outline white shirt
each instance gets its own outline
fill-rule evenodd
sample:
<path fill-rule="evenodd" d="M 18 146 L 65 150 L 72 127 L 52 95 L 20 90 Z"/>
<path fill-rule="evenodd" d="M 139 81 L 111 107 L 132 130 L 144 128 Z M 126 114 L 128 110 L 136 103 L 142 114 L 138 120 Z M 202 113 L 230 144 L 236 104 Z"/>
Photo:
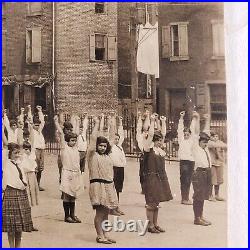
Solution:
<path fill-rule="evenodd" d="M 36 149 L 45 149 L 45 142 L 44 137 L 42 133 L 42 132 L 36 130 L 32 130 L 34 131 L 34 143 L 33 147 Z"/>
<path fill-rule="evenodd" d="M 37 166 L 37 164 L 32 154 L 28 155 L 24 153 L 23 156 L 23 157 L 22 161 L 20 165 L 24 171 L 26 173 L 31 172 L 35 172 L 35 170 Z"/>
<path fill-rule="evenodd" d="M 80 158 L 77 146 L 71 147 L 66 144 L 68 143 L 65 143 L 65 147 L 61 150 L 61 156 L 63 168 L 64 169 L 72 171 L 80 171 Z"/>
<path fill-rule="evenodd" d="M 14 129 L 16 130 L 14 131 L 11 129 L 9 129 L 8 132 L 8 143 L 17 143 L 18 139 L 18 129 Z"/>
<path fill-rule="evenodd" d="M 125 167 L 126 165 L 126 159 L 124 151 L 122 147 L 118 145 L 113 145 L 112 147 L 112 151 L 110 155 L 112 160 L 113 160 L 113 165 L 116 167 Z"/>
<path fill-rule="evenodd" d="M 21 190 L 25 190 L 26 187 L 21 180 L 19 176 L 19 173 L 16 167 L 11 161 L 9 158 L 7 161 L 4 175 L 5 179 L 5 183 L 6 187 L 7 185 L 14 188 Z M 19 166 L 19 167 L 22 173 L 23 179 L 24 182 L 27 183 L 26 177 L 24 171 L 20 165 Z M 2 188 L 5 189 L 5 187 Z"/>
<path fill-rule="evenodd" d="M 195 163 L 195 169 L 199 167 L 202 168 L 207 168 L 211 167 L 211 159 L 209 151 L 207 147 L 204 149 L 203 150 L 200 146 L 196 146 L 193 152 Z"/>
<path fill-rule="evenodd" d="M 79 134 L 77 141 L 78 147 L 78 151 L 87 151 L 87 143 L 86 136 L 85 136 L 81 134 L 80 136 Z"/>
<path fill-rule="evenodd" d="M 191 134 L 189 139 L 184 139 L 184 131 L 183 133 L 184 127 L 184 122 L 182 118 L 180 118 L 178 125 L 178 131 L 177 129 L 178 135 L 178 141 L 179 145 L 178 156 L 180 160 L 185 160 L 194 161 L 193 152 L 194 141 L 195 139 L 193 134 L 195 133 L 191 131 Z"/>

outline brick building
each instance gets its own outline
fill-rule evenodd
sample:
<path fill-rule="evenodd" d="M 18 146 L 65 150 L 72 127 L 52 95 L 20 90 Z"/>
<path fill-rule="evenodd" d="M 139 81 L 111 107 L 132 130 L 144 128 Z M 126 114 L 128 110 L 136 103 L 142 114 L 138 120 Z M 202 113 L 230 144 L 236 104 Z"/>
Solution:
<path fill-rule="evenodd" d="M 191 112 L 194 106 L 201 113 L 211 113 L 212 120 L 226 120 L 226 88 L 225 71 L 224 46 L 223 3 L 160 3 L 159 7 L 160 47 L 160 72 L 159 95 L 159 112 L 168 114 L 176 123 L 180 111 L 185 109 Z"/>
<path fill-rule="evenodd" d="M 57 2 L 55 5 L 55 48 L 56 74 L 56 98 L 58 110 L 69 112 L 74 111 L 79 113 L 83 112 L 96 113 L 111 111 L 117 109 L 118 102 L 117 93 L 117 41 L 117 3 L 113 3 L 101 2 L 97 3 L 93 2 L 75 2 L 69 3 Z"/>
<path fill-rule="evenodd" d="M 22 2 L 7 2 L 2 4 L 2 92 L 2 98 L 3 106 L 9 111 L 10 115 L 17 115 L 22 107 L 31 104 L 33 110 L 36 105 L 41 105 L 46 112 L 51 111 L 51 85 L 53 80 L 52 73 L 52 3 L 42 2 L 32 2 L 28 3 Z"/>

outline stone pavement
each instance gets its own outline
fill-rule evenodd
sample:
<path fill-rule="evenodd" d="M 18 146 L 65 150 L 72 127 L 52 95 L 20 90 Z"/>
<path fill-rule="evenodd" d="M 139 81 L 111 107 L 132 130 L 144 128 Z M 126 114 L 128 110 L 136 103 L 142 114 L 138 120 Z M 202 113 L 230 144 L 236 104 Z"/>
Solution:
<path fill-rule="evenodd" d="M 152 234 L 148 233 L 144 236 L 138 236 L 138 232 L 111 232 L 110 235 L 117 240 L 117 244 L 108 245 L 98 244 L 94 241 L 96 236 L 93 223 L 94 215 L 94 211 L 91 206 L 88 194 L 88 172 L 84 177 L 87 188 L 80 198 L 77 200 L 76 207 L 77 216 L 82 220 L 82 224 L 69 224 L 64 222 L 64 214 L 59 189 L 58 180 L 57 155 L 47 154 L 46 159 L 45 170 L 41 180 L 42 185 L 46 190 L 40 193 L 40 206 L 32 208 L 32 212 L 34 224 L 39 230 L 39 232 L 23 233 L 22 247 L 33 248 L 63 248 L 106 247 L 174 247 L 207 247 L 227 247 L 227 202 L 211 202 L 205 201 L 204 214 L 213 224 L 207 227 L 197 226 L 193 224 L 193 213 L 192 206 L 185 206 L 180 204 L 179 171 L 178 162 L 166 163 L 166 168 L 174 200 L 161 203 L 161 208 L 159 212 L 159 225 L 166 229 L 166 233 L 158 234 Z M 140 194 L 140 187 L 138 175 L 139 163 L 134 159 L 128 158 L 128 162 L 125 172 L 125 177 L 124 190 L 120 197 L 121 209 L 125 212 L 125 216 L 119 217 L 126 222 L 131 219 L 146 221 L 144 196 Z M 7 234 L 2 232 L 2 247 L 8 247 Z M 222 187 L 221 194 L 226 198 L 226 187 L 227 183 L 226 180 Z M 115 217 L 110 216 L 111 223 Z M 225 180 L 227 173 L 226 168 L 225 173 Z"/>

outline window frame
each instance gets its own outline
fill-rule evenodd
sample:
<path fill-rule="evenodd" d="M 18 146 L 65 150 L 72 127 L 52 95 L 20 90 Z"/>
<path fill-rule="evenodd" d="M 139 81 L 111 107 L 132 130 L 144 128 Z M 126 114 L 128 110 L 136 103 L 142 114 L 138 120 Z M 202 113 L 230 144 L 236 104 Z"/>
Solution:
<path fill-rule="evenodd" d="M 38 65 L 42 63 L 42 27 L 33 27 L 31 28 L 26 28 L 26 64 L 29 65 Z M 33 34 L 32 34 L 35 30 L 40 32 L 40 53 L 40 61 L 36 62 L 33 61 L 33 54 L 32 52 L 34 48 L 33 39 L 32 41 Z M 29 58 L 27 58 L 28 51 L 29 49 Z M 29 39 L 27 42 L 27 38 Z"/>
<path fill-rule="evenodd" d="M 188 46 L 188 26 L 189 22 L 171 22 L 170 24 L 169 22 L 170 32 L 170 44 L 171 46 L 170 51 L 170 55 L 169 60 L 172 61 L 181 61 L 188 60 L 190 59 L 189 55 Z M 186 34 L 187 42 L 186 47 L 187 51 L 187 55 L 180 55 L 181 50 L 180 33 L 180 27 L 181 25 L 185 25 L 186 27 Z M 178 28 L 178 44 L 179 56 L 174 55 L 174 40 L 172 28 L 173 26 L 177 26 Z"/>
<path fill-rule="evenodd" d="M 215 50 L 214 46 L 215 44 L 214 29 L 214 25 L 222 25 L 223 31 L 224 33 L 224 22 L 221 18 L 221 20 L 211 20 L 211 25 L 212 41 L 212 55 L 211 59 L 214 60 L 224 60 L 225 58 L 225 36 L 224 38 L 225 32 L 223 35 L 224 39 L 223 44 L 224 42 L 223 48 L 224 46 L 223 54 L 219 54 L 217 55 L 215 54 Z M 221 36 L 220 37 L 221 39 Z"/>
<path fill-rule="evenodd" d="M 33 17 L 34 16 L 41 16 L 43 13 L 43 2 L 39 2 L 41 3 L 41 10 L 36 12 L 31 13 L 33 12 L 31 12 L 31 7 L 30 5 L 34 3 L 38 3 L 36 2 L 27 2 L 27 16 Z"/>
<path fill-rule="evenodd" d="M 94 11 L 95 14 L 100 15 L 106 15 L 107 13 L 107 2 L 95 2 Z M 96 4 L 103 4 L 103 12 L 99 12 L 101 13 L 97 12 L 96 11 Z"/>
<path fill-rule="evenodd" d="M 89 36 L 90 37 L 89 42 L 90 42 L 89 47 L 90 50 L 89 59 L 90 62 L 105 63 L 111 63 L 118 60 L 117 59 L 118 55 L 117 54 L 117 37 L 118 36 L 105 33 L 99 32 L 91 32 Z M 95 53 L 93 57 L 93 53 L 96 49 L 96 35 L 99 35 L 104 36 L 104 50 L 105 48 L 104 54 L 105 58 L 102 60 L 96 59 L 96 55 Z M 112 55 L 111 58 L 109 52 L 110 49 L 109 44 L 109 40 L 113 38 L 115 40 L 114 49 L 115 50 L 113 58 L 112 59 Z M 92 40 L 93 38 L 94 36 L 94 41 Z M 94 47 L 93 45 L 92 43 L 94 43 Z"/>

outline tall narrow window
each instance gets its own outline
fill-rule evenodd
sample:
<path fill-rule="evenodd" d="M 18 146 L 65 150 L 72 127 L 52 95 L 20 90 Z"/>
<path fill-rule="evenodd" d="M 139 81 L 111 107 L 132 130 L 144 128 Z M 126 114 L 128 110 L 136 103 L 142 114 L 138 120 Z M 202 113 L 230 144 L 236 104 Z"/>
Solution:
<path fill-rule="evenodd" d="M 188 50 L 188 23 L 186 22 L 179 22 L 177 23 L 172 23 L 168 26 L 162 26 L 162 58 L 169 58 L 171 62 L 172 61 L 181 60 L 187 60 L 189 59 Z"/>
<path fill-rule="evenodd" d="M 6 36 L 7 32 L 8 31 L 4 30 L 2 32 L 2 65 L 5 66 L 6 66 L 7 59 L 6 55 L 7 47 L 7 40 Z"/>
<path fill-rule="evenodd" d="M 26 30 L 26 62 L 27 64 L 36 63 L 40 63 L 41 61 L 41 28 L 39 27 L 35 28 L 34 28 Z"/>
<path fill-rule="evenodd" d="M 224 42 L 224 25 L 222 21 L 217 21 L 213 20 L 212 23 L 212 27 L 213 45 L 213 59 L 219 58 L 220 57 L 224 57 L 225 53 Z"/>
<path fill-rule="evenodd" d="M 27 14 L 30 16 L 34 16 L 43 14 L 42 13 L 42 2 L 28 2 L 27 5 Z"/>
<path fill-rule="evenodd" d="M 96 2 L 95 5 L 95 13 L 105 13 L 105 3 L 101 2 Z"/>
<path fill-rule="evenodd" d="M 106 42 L 106 36 L 104 35 L 96 34 L 95 37 L 95 59 L 98 60 L 105 60 L 106 58 L 105 53 L 106 55 L 106 50 L 105 46 Z"/>

